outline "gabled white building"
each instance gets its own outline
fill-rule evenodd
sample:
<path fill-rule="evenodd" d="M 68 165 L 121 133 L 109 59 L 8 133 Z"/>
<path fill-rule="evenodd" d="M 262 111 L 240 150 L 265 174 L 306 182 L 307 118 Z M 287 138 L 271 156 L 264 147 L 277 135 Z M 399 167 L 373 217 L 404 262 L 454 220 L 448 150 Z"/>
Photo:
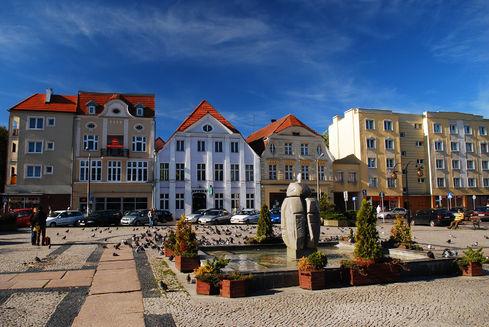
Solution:
<path fill-rule="evenodd" d="M 236 128 L 211 106 L 205 99 L 197 107 L 182 123 L 157 154 L 157 163 L 155 196 L 159 201 L 158 208 L 169 210 L 176 219 L 182 214 L 189 214 L 199 209 L 224 208 L 230 212 L 244 208 L 250 208 L 259 209 L 261 205 L 260 190 L 260 159 Z"/>

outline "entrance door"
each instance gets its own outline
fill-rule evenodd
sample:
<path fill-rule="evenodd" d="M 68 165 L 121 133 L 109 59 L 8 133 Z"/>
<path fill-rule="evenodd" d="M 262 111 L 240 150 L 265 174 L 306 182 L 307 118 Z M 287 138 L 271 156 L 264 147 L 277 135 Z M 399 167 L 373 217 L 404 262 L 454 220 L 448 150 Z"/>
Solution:
<path fill-rule="evenodd" d="M 195 212 L 200 209 L 206 209 L 206 194 L 204 193 L 193 193 L 192 196 L 192 212 Z"/>
<path fill-rule="evenodd" d="M 277 208 L 281 208 L 282 203 L 286 197 L 286 193 L 271 193 L 269 194 L 270 208 L 268 209 Z"/>

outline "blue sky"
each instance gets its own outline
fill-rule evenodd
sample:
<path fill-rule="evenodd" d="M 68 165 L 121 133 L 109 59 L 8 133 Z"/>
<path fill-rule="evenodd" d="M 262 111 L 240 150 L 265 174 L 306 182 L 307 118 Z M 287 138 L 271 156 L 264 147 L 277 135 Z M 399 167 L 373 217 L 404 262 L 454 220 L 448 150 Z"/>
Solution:
<path fill-rule="evenodd" d="M 382 108 L 405 112 L 422 112 L 428 110 L 459 111 L 489 115 L 489 1 L 407 1 L 324 1 L 318 0 L 248 1 L 148 1 L 138 4 L 133 1 L 4 1 L 0 9 L 0 76 L 0 123 L 7 124 L 8 108 L 31 94 L 41 92 L 50 86 L 59 94 L 76 94 L 77 90 L 155 93 L 157 105 L 157 134 L 166 139 L 202 99 L 207 99 L 246 136 L 274 119 L 291 112 L 319 132 L 325 131 L 333 116 L 351 107 Z"/>

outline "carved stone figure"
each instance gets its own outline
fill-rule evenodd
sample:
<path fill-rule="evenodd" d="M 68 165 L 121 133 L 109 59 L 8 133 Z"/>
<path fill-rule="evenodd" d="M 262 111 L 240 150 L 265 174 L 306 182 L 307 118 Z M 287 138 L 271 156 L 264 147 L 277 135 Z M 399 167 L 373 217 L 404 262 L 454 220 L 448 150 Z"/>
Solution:
<path fill-rule="evenodd" d="M 298 259 L 311 253 L 316 251 L 320 232 L 320 221 L 319 208 L 317 199 L 313 197 L 310 188 L 305 184 L 301 183 L 299 175 L 298 182 L 290 183 L 287 190 L 287 196 L 282 205 L 281 210 L 281 223 L 282 237 L 287 247 L 287 257 L 294 260 Z"/>

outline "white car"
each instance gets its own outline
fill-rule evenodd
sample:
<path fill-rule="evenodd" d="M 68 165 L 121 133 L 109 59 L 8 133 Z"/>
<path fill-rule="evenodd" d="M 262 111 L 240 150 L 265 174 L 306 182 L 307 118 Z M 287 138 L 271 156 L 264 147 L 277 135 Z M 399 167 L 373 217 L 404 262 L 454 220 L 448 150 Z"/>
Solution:
<path fill-rule="evenodd" d="M 237 214 L 231 217 L 230 223 L 234 224 L 254 224 L 258 223 L 259 215 L 260 214 L 257 210 L 251 209 L 244 209 Z"/>
<path fill-rule="evenodd" d="M 207 209 L 200 209 L 186 216 L 186 221 L 188 221 L 192 223 L 197 223 L 200 217 L 202 217 L 202 216 Z"/>
<path fill-rule="evenodd" d="M 380 219 L 389 219 L 394 218 L 398 215 L 402 216 L 403 217 L 406 215 L 407 211 L 406 209 L 402 208 L 393 208 L 395 209 L 382 211 L 381 212 L 377 214 L 377 218 Z"/>
<path fill-rule="evenodd" d="M 84 218 L 84 214 L 79 211 L 71 211 L 64 210 L 60 211 L 55 211 L 50 214 L 47 218 L 46 222 L 46 226 L 50 227 L 63 226 L 68 226 L 72 225 L 75 226 L 78 221 Z"/>

